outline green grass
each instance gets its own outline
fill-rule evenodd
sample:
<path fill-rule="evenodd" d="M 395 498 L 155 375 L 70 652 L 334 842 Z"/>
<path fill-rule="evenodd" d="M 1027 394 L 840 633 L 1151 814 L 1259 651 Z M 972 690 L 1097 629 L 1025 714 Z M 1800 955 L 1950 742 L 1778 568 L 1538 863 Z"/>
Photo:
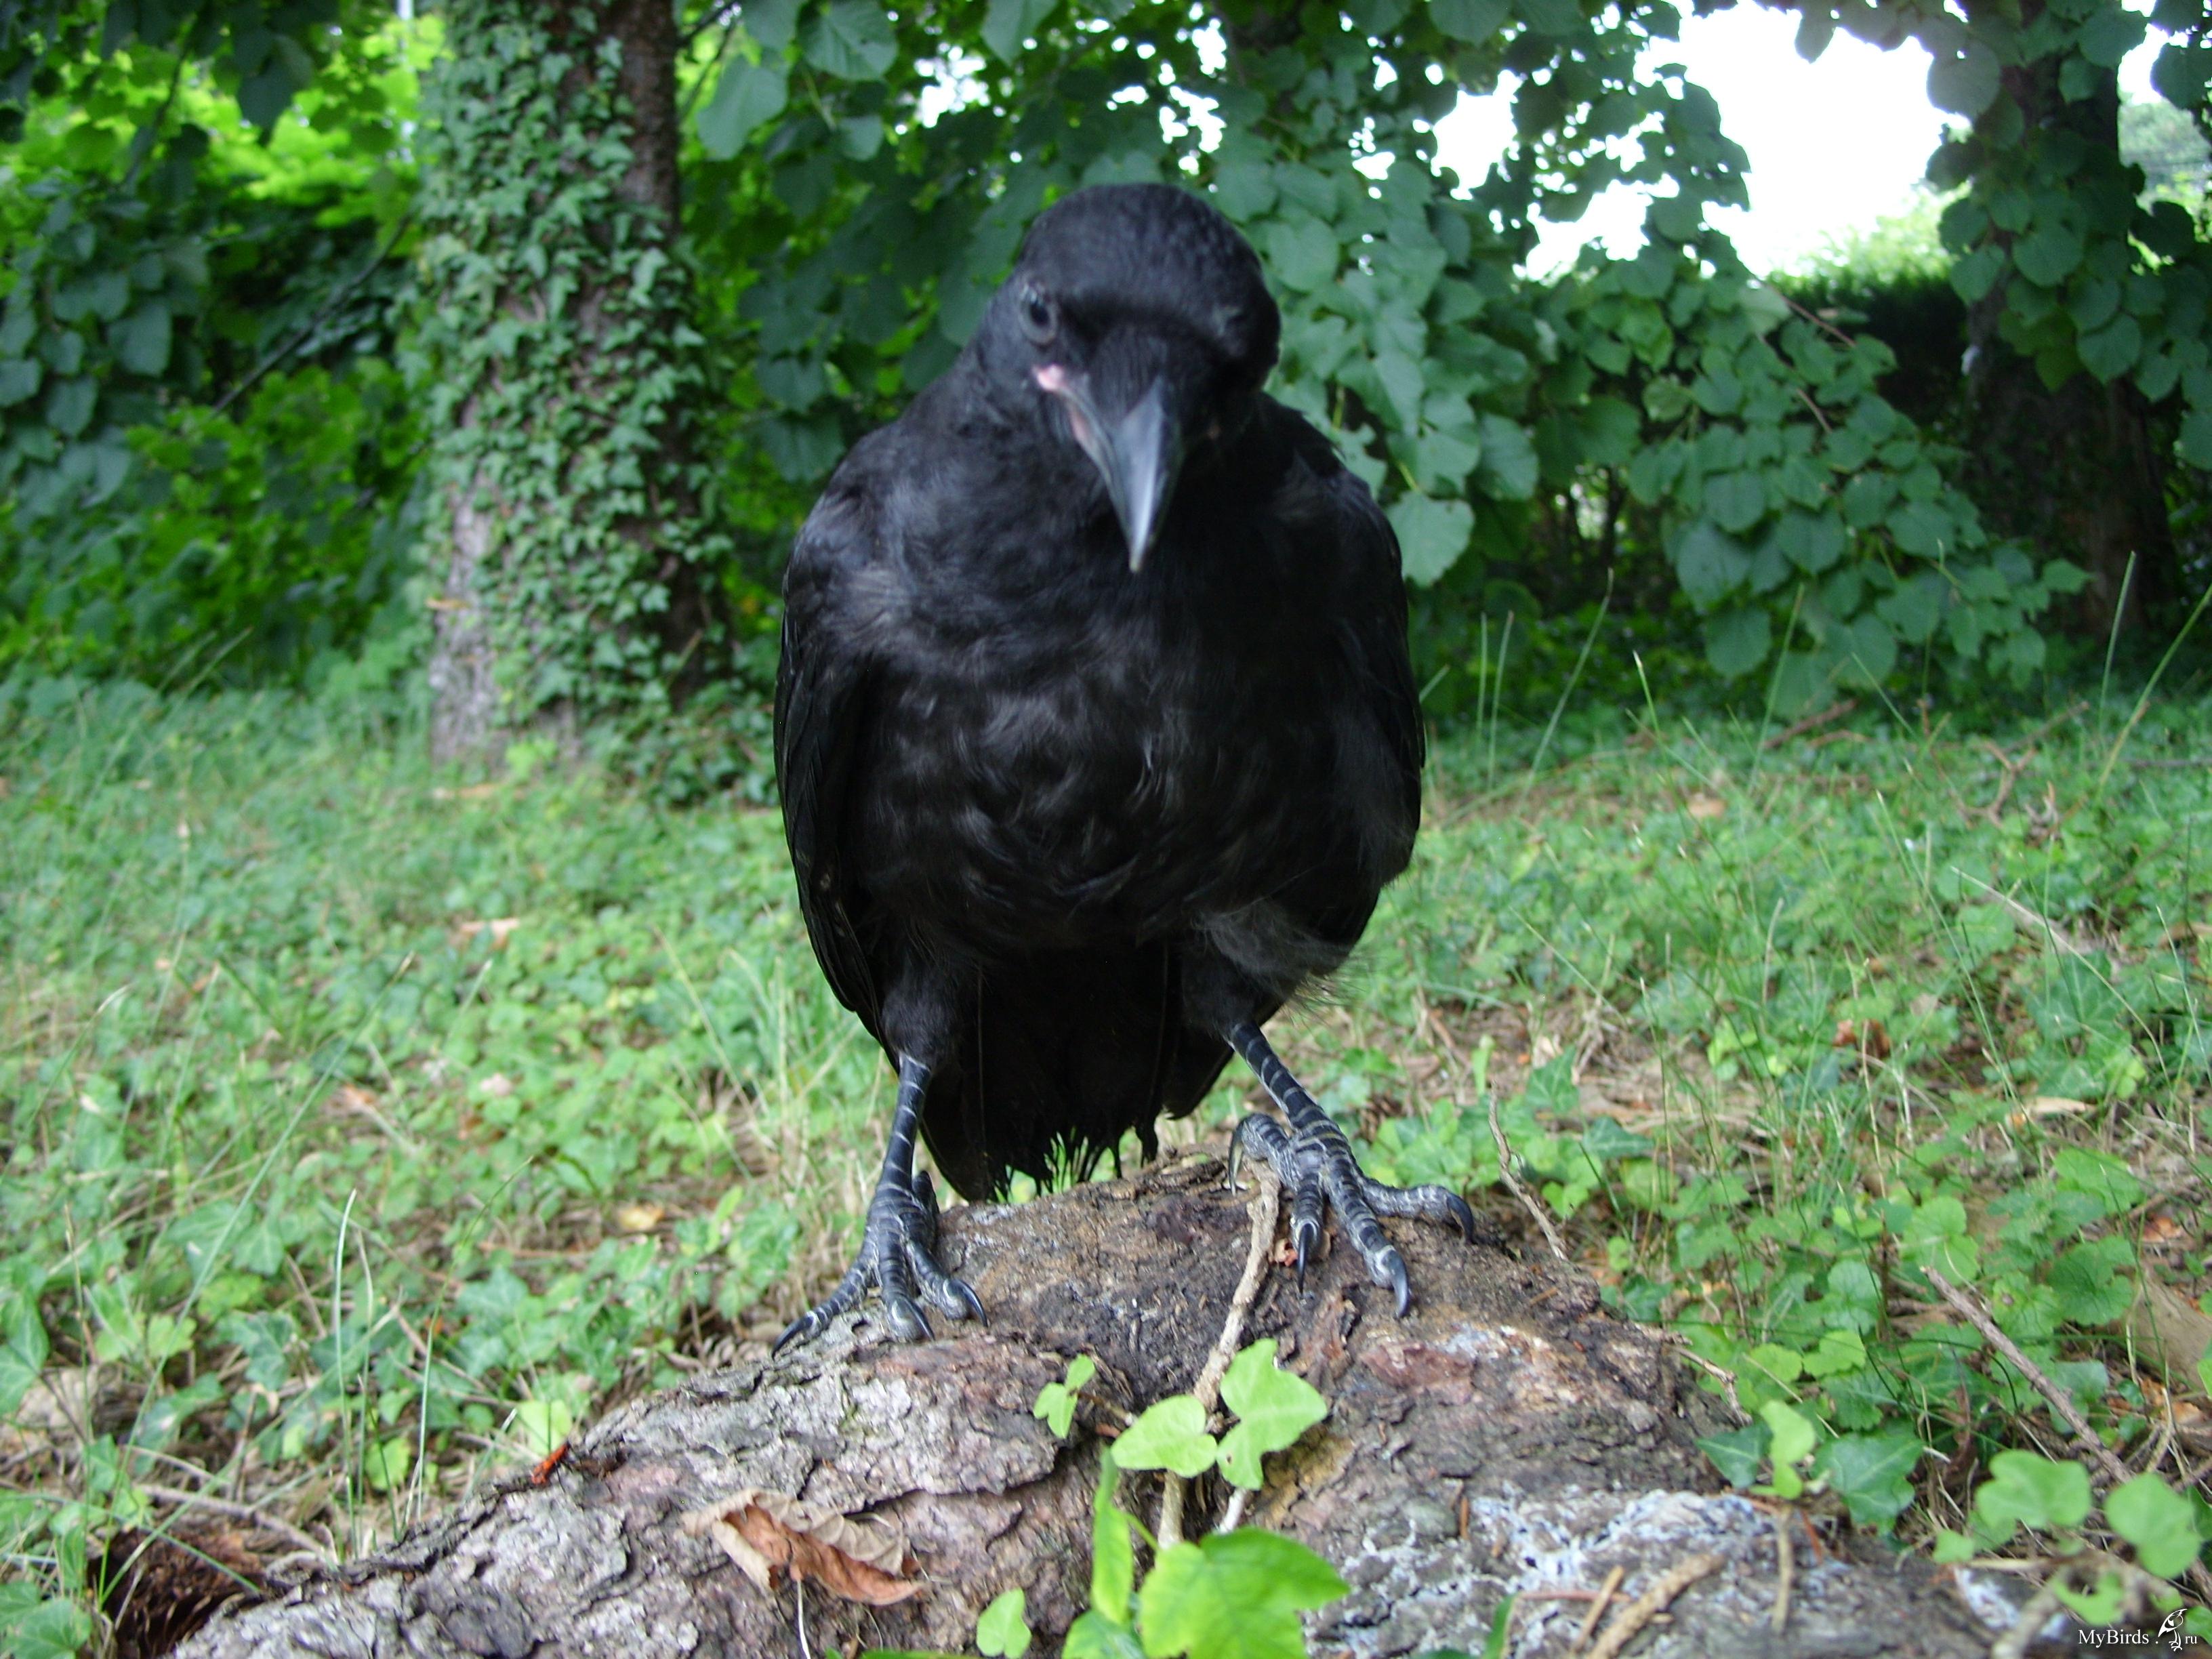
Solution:
<path fill-rule="evenodd" d="M 888 1099 L 881 1060 L 822 985 L 797 917 L 774 812 L 725 801 L 674 811 L 596 772 L 523 763 L 495 786 L 456 788 L 430 771 L 411 727 L 292 698 L 158 699 L 123 688 L 0 689 L 0 1486 L 1 1615 L 88 1637 L 87 1542 L 148 1515 L 148 1488 L 206 1492 L 345 1554 L 370 1547 L 486 1473 L 539 1456 L 577 1415 L 758 1342 L 828 1285 L 854 1240 Z M 1496 1188 L 1492 1105 L 1524 1170 L 1618 1308 L 1676 1328 L 1756 1419 L 1714 1453 L 1726 1472 L 1924 1540 L 1966 1529 L 1972 1491 L 1999 1449 L 2066 1446 L 2038 1391 L 1932 1296 L 1923 1267 L 1963 1283 L 2131 1462 L 2179 1481 L 2211 1451 L 2186 1317 L 2206 1291 L 2212 1091 L 2212 708 L 2197 702 L 1968 738 L 1867 717 L 1763 748 L 1757 731 L 1582 709 L 1555 726 L 1474 730 L 1440 745 L 1424 844 L 1334 1000 L 1285 1022 L 1293 1055 L 1388 1176 Z M 1227 1085 L 1172 1141 L 1218 1136 L 1245 1098 Z M 1510 1226 L 1522 1213 L 1501 1189 L 1477 1194 Z"/>

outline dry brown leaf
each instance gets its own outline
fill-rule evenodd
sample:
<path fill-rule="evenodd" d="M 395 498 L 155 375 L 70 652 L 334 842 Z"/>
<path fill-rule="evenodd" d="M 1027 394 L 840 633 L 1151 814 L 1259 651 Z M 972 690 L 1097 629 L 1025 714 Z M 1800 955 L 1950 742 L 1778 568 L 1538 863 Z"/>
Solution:
<path fill-rule="evenodd" d="M 2179 1393 L 2202 1394 L 2196 1367 L 2212 1346 L 2212 1318 L 2178 1291 L 2147 1276 L 2140 1281 L 2137 1298 L 2127 1317 L 2125 1329 L 2139 1353 L 2149 1360 L 2152 1370 L 2161 1373 L 2167 1386 Z"/>
<path fill-rule="evenodd" d="M 877 1516 L 856 1516 L 761 1489 L 746 1488 L 680 1517 L 686 1533 L 713 1537 L 750 1580 L 764 1590 L 774 1587 L 779 1574 L 813 1583 L 845 1599 L 881 1607 L 918 1595 L 922 1585 L 905 1577 L 913 1568 L 899 1528 Z"/>
<path fill-rule="evenodd" d="M 508 938 L 520 924 L 522 919 L 510 916 L 487 920 L 470 920 L 457 923 L 449 932 L 449 942 L 458 950 L 481 934 L 489 933 L 491 949 L 495 951 L 503 948 Z"/>
<path fill-rule="evenodd" d="M 1719 818 L 1727 812 L 1727 803 L 1719 797 L 1700 793 L 1692 794 L 1688 798 L 1687 807 L 1688 814 L 1694 819 L 1708 820 Z"/>
<path fill-rule="evenodd" d="M 1863 1024 L 1849 1019 L 1838 1022 L 1832 1047 L 1863 1049 L 1866 1055 L 1876 1060 L 1887 1060 L 1892 1051 L 1890 1040 L 1881 1021 L 1869 1018 Z"/>

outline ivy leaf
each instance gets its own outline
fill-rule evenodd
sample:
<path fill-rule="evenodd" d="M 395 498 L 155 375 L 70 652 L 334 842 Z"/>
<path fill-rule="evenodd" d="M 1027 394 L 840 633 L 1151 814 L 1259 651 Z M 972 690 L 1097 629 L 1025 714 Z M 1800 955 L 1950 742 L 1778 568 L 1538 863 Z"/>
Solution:
<path fill-rule="evenodd" d="M 1733 1431 L 1701 1438 L 1695 1442 L 1730 1486 L 1739 1490 L 1748 1489 L 1756 1480 L 1772 1436 L 1765 1423 L 1755 1421 Z"/>
<path fill-rule="evenodd" d="M 2093 64 L 2107 70 L 2116 69 L 2129 52 L 2143 41 L 2148 22 L 2142 15 L 2115 4 L 2097 7 L 2080 29 L 2076 42 L 2082 56 Z"/>
<path fill-rule="evenodd" d="M 1641 433 L 1641 419 L 1635 408 L 1620 398 L 1606 396 L 1593 397 L 1583 411 L 1580 435 L 1582 452 L 1587 461 L 1598 465 L 1618 466 L 1626 465 L 1632 456 Z"/>
<path fill-rule="evenodd" d="M 1265 1454 L 1286 1449 L 1328 1414 L 1328 1406 L 1321 1394 L 1303 1378 L 1277 1365 L 1275 1340 L 1268 1338 L 1249 1346 L 1238 1354 L 1224 1376 L 1221 1397 L 1238 1419 L 1219 1443 L 1218 1462 L 1223 1471 L 1232 1483 L 1257 1492 L 1262 1486 L 1261 1462 Z"/>
<path fill-rule="evenodd" d="M 82 432 L 91 419 L 98 398 L 98 384 L 90 375 L 53 382 L 49 390 L 46 403 L 46 423 L 63 436 L 73 437 Z"/>
<path fill-rule="evenodd" d="M 2001 67 L 1995 53 L 1978 42 L 1969 46 L 1960 56 L 1932 61 L 1928 76 L 1928 94 L 1930 102 L 1940 109 L 1972 117 L 1979 115 L 1995 101 L 2001 87 Z"/>
<path fill-rule="evenodd" d="M 1771 1433 L 1768 1453 L 1772 1465 L 1775 1487 L 1785 1496 L 1794 1496 L 1802 1487 L 1795 1467 L 1814 1453 L 1817 1432 L 1814 1421 L 1784 1401 L 1770 1400 L 1759 1407 L 1759 1415 Z"/>
<path fill-rule="evenodd" d="M 2134 1546 L 2139 1561 L 2148 1571 L 2167 1578 L 2177 1577 L 2196 1560 L 2202 1543 L 2191 1504 L 2156 1475 L 2145 1473 L 2113 1489 L 2105 1499 L 2105 1516 L 2113 1529 Z"/>
<path fill-rule="evenodd" d="M 825 73 L 840 79 L 859 81 L 880 79 L 897 58 L 896 40 L 888 14 L 871 0 L 831 0 L 801 30 L 801 50 L 807 61 Z"/>
<path fill-rule="evenodd" d="M 764 58 L 779 58 L 794 40 L 799 0 L 745 0 L 740 19 L 748 34 L 760 46 Z"/>
<path fill-rule="evenodd" d="M 1116 1465 L 1129 1470 L 1166 1469 L 1188 1479 L 1213 1467 L 1219 1448 L 1206 1427 L 1206 1413 L 1193 1395 L 1170 1395 L 1156 1402 L 1133 1420 L 1114 1443 Z"/>
<path fill-rule="evenodd" d="M 2047 288 L 2057 285 L 2080 264 L 2084 251 L 2082 238 L 2076 233 L 2060 225 L 2042 227 L 2019 240 L 2013 248 L 2013 262 L 2028 279 Z"/>
<path fill-rule="evenodd" d="M 5 1629 L 9 1653 L 16 1659 L 74 1659 L 92 1639 L 90 1616 L 72 1600 L 57 1597 L 39 1601 L 20 1613 L 13 1611 Z"/>
<path fill-rule="evenodd" d="M 2088 1473 L 2077 1462 L 2056 1462 L 2027 1451 L 2010 1450 L 1996 1454 L 1990 1460 L 1991 1478 L 1977 1490 L 1973 1507 L 1978 1526 L 1997 1544 L 2009 1540 L 2019 1525 L 2047 1531 L 2075 1528 L 2086 1519 L 2092 1507 Z"/>
<path fill-rule="evenodd" d="M 1865 1364 L 1868 1358 L 1864 1342 L 1856 1331 L 1850 1329 L 1832 1329 L 1824 1333 L 1817 1347 L 1802 1356 L 1804 1372 L 1818 1379 L 1856 1370 Z"/>
<path fill-rule="evenodd" d="M 33 1297 L 20 1296 L 13 1299 L 0 1320 L 0 1419 L 12 1415 L 39 1376 L 48 1354 L 48 1344 Z"/>
<path fill-rule="evenodd" d="M 1529 499 L 1534 493 L 1539 474 L 1538 456 L 1526 430 L 1508 416 L 1486 412 L 1480 421 L 1482 455 L 1477 475 L 1486 494 L 1494 499 L 1516 501 Z"/>
<path fill-rule="evenodd" d="M 1969 305 L 1983 299 L 2003 271 L 2006 260 L 2004 250 L 1993 243 L 1974 250 L 1954 264 L 1948 275 L 1951 286 Z"/>
<path fill-rule="evenodd" d="M 1742 547 L 1708 520 L 1700 520 L 1682 535 L 1674 552 L 1678 578 L 1684 590 L 1700 609 L 1710 609 L 1748 575 L 1752 561 Z"/>
<path fill-rule="evenodd" d="M 1955 529 L 1949 512 L 1936 502 L 1900 501 L 1887 517 L 1886 526 L 1900 549 L 1917 556 L 1934 558 L 1943 552 Z"/>
<path fill-rule="evenodd" d="M 1033 1407 L 1033 1415 L 1044 1421 L 1056 1437 L 1065 1437 L 1071 1427 L 1080 1389 L 1096 1375 L 1096 1364 L 1086 1353 L 1077 1357 L 1069 1363 L 1063 1381 L 1047 1384 L 1042 1389 Z"/>
<path fill-rule="evenodd" d="M 2190 411 L 2182 421 L 2178 446 L 2181 456 L 2191 465 L 2202 468 L 2212 469 L 2212 409 L 2197 409 Z"/>
<path fill-rule="evenodd" d="M 12 406 L 35 395 L 42 378 L 42 366 L 34 359 L 18 357 L 0 361 L 0 408 Z"/>
<path fill-rule="evenodd" d="M 1069 1628 L 1062 1650 L 1064 1659 L 1144 1659 L 1143 1650 L 1134 1634 L 1124 1625 L 1113 1622 L 1094 1608 L 1083 1613 Z"/>
<path fill-rule="evenodd" d="M 1856 1523 L 1886 1530 L 1910 1507 L 1914 1495 L 1910 1478 L 1922 1455 L 1923 1447 L 1916 1437 L 1898 1430 L 1878 1434 L 1842 1436 L 1823 1448 L 1815 1466 L 1832 1492 L 1844 1500 Z"/>
<path fill-rule="evenodd" d="M 150 377 L 161 374 L 167 366 L 171 350 L 172 335 L 170 312 L 166 305 L 155 300 L 143 306 L 115 326 L 111 337 L 119 364 L 131 372 Z"/>
<path fill-rule="evenodd" d="M 1942 577 L 1932 572 L 1923 572 L 1906 581 L 1877 604 L 1875 611 L 1899 638 L 1914 644 L 1924 643 L 1932 636 L 1941 619 L 1946 587 Z"/>
<path fill-rule="evenodd" d="M 1507 0 L 1434 0 L 1429 9 L 1431 19 L 1446 35 L 1474 44 L 1482 44 L 1496 34 L 1505 21 L 1508 10 Z"/>
<path fill-rule="evenodd" d="M 1832 12 L 1808 8 L 1802 15 L 1795 41 L 1795 48 L 1800 57 L 1808 63 L 1818 61 L 1832 38 L 1836 27 L 1836 18 Z"/>
<path fill-rule="evenodd" d="M 2085 368 L 2100 380 L 2109 382 L 2134 367 L 2141 353 L 2142 337 L 2140 326 L 2133 317 L 2123 313 L 2106 327 L 2079 336 L 2075 345 Z"/>
<path fill-rule="evenodd" d="M 1377 353 L 1373 361 L 1373 369 L 1401 430 L 1411 431 L 1419 427 L 1425 387 L 1420 367 L 1403 351 L 1388 348 Z"/>
<path fill-rule="evenodd" d="M 988 1605 L 978 1620 L 975 1640 L 979 1652 L 988 1659 L 1022 1659 L 1031 1645 L 1032 1633 L 1025 1620 L 1025 1591 L 1018 1587 L 1003 1592 Z"/>
<path fill-rule="evenodd" d="M 1349 1589 L 1326 1561 L 1301 1543 L 1263 1529 L 1247 1528 L 1225 1534 L 1211 1534 L 1198 1544 L 1181 1543 L 1163 1553 L 1145 1583 L 1139 1599 L 1139 1626 L 1148 1659 L 1236 1654 L 1242 1659 L 1304 1659 L 1305 1647 L 1299 1613 L 1328 1605 Z"/>
<path fill-rule="evenodd" d="M 1034 35 L 1056 7 L 1057 0 L 991 0 L 981 30 L 982 40 L 988 49 L 1002 61 L 1012 64 L 1020 56 L 1024 40 Z"/>
<path fill-rule="evenodd" d="M 885 131 L 883 118 L 872 113 L 848 118 L 839 124 L 838 133 L 840 148 L 848 157 L 857 161 L 866 161 L 872 158 L 881 148 Z"/>
<path fill-rule="evenodd" d="M 1790 562 L 1809 574 L 1817 574 L 1832 566 L 1844 552 L 1845 539 L 1844 527 L 1832 517 L 1794 511 L 1784 515 L 1774 532 L 1778 545 Z"/>
<path fill-rule="evenodd" d="M 741 61 L 732 64 L 723 73 L 713 97 L 696 116 L 696 128 L 703 149 L 711 158 L 724 161 L 734 156 L 751 133 L 781 112 L 787 102 L 787 71 L 781 63 L 750 64 Z"/>
<path fill-rule="evenodd" d="M 1429 586 L 1439 579 L 1464 553 L 1473 532 L 1474 511 L 1466 502 L 1409 494 L 1391 505 L 1388 515 L 1399 540 L 1404 579 L 1420 586 Z"/>
<path fill-rule="evenodd" d="M 1750 672 L 1765 659 L 1771 645 L 1771 624 L 1765 611 L 1755 605 L 1735 608 L 1710 618 L 1705 624 L 1706 657 L 1713 667 L 1726 678 L 1735 679 Z"/>
<path fill-rule="evenodd" d="M 2105 1325 L 2124 1316 L 2134 1299 L 2134 1252 L 2125 1237 L 2110 1236 L 2070 1248 L 2051 1265 L 2047 1280 L 2058 1297 L 2060 1309 L 2066 1319 L 2087 1328 Z"/>
<path fill-rule="evenodd" d="M 1340 248 L 1334 233 L 1325 224 L 1308 215 L 1279 219 L 1267 228 L 1266 239 L 1269 268 L 1285 285 L 1302 292 L 1317 289 L 1335 277 Z"/>
<path fill-rule="evenodd" d="M 1754 471 L 1731 471 L 1707 478 L 1705 488 L 1705 503 L 1709 514 L 1724 530 L 1735 534 L 1749 530 L 1765 514 L 1768 495 L 1764 480 Z"/>
<path fill-rule="evenodd" d="M 411 1468 L 415 1447 L 412 1437 L 403 1434 L 368 1444 L 363 1455 L 363 1471 L 370 1488 L 380 1492 L 391 1492 L 404 1485 Z"/>
<path fill-rule="evenodd" d="M 1113 1447 L 1108 1446 L 1102 1454 L 1099 1482 L 1094 1498 L 1093 1542 L 1090 1617 L 1100 1618 L 1116 1626 L 1127 1626 L 1135 1579 L 1133 1547 L 1131 1536 L 1132 1517 L 1115 1504 L 1119 1466 Z"/>

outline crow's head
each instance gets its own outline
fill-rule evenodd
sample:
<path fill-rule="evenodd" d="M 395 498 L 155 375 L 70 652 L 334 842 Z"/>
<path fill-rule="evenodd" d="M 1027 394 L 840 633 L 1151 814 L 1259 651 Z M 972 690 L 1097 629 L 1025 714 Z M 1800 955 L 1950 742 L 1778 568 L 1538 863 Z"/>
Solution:
<path fill-rule="evenodd" d="M 1197 196 L 1167 185 L 1121 185 L 1087 188 L 1056 204 L 1032 224 L 1013 274 L 994 298 L 981 325 L 982 357 L 995 384 L 1036 412 L 1056 441 L 1073 444 L 1095 465 L 1127 541 L 1132 571 L 1139 568 L 1151 548 L 1184 460 L 1230 437 L 1245 422 L 1276 354 L 1280 321 L 1253 250 L 1224 216 Z"/>

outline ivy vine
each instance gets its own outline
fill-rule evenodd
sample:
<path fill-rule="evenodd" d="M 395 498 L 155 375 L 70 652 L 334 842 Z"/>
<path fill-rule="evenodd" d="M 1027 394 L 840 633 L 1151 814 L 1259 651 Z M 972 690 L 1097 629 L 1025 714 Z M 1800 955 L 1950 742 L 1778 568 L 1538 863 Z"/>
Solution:
<path fill-rule="evenodd" d="M 705 397 L 706 342 L 690 321 L 689 276 L 663 219 L 617 187 L 630 161 L 629 112 L 619 82 L 623 52 L 591 5 L 542 6 L 526 0 L 458 0 L 447 10 L 447 50 L 425 88 L 424 236 L 416 258 L 424 299 L 414 345 L 432 434 L 431 481 L 450 507 L 429 548 L 429 568 L 447 577 L 441 624 L 449 642 L 477 629 L 498 678 L 498 726 L 516 729 L 540 714 L 637 727 L 666 709 L 681 659 L 714 641 L 672 637 L 667 622 L 677 583 L 727 558 L 727 538 L 714 526 L 708 474 L 688 460 L 689 419 Z"/>

